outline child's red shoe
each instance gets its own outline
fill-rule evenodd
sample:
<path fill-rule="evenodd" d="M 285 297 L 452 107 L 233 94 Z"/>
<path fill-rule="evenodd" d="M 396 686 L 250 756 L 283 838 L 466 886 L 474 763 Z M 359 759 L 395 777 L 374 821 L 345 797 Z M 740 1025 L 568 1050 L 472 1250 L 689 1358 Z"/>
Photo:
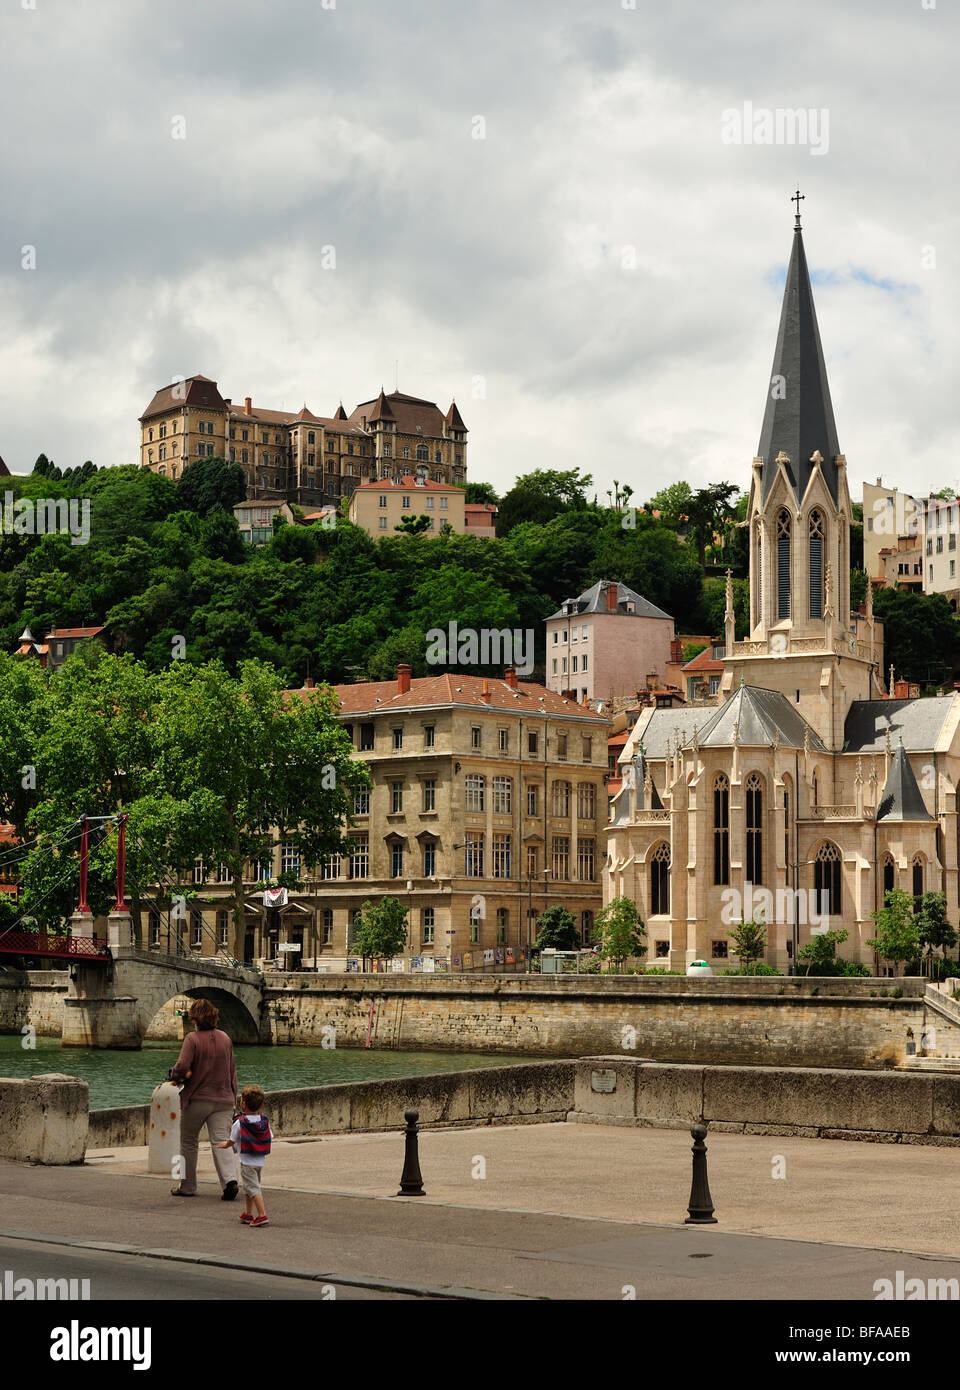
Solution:
<path fill-rule="evenodd" d="M 264 1226 L 270 1223 L 266 1215 L 256 1217 L 250 1221 L 250 1228 Z"/>
<path fill-rule="evenodd" d="M 239 1215 L 239 1222 L 246 1224 L 251 1224 L 254 1219 L 251 1213 L 244 1212 Z"/>

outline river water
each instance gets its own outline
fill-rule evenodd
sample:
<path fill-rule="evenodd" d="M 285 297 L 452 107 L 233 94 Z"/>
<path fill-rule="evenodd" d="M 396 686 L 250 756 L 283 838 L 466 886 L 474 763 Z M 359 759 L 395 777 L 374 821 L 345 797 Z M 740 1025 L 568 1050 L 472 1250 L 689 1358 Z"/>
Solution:
<path fill-rule="evenodd" d="M 256 1083 L 268 1090 L 315 1086 L 517 1064 L 531 1060 L 529 1056 L 495 1054 L 391 1051 L 356 1049 L 323 1049 L 319 1047 L 273 1047 L 237 1045 L 235 1051 L 239 1086 Z M 24 1049 L 20 1035 L 1 1035 L 0 1040 L 0 1075 L 19 1078 L 53 1071 L 77 1076 L 89 1082 L 91 1109 L 148 1103 L 154 1086 L 165 1079 L 179 1052 L 179 1045 L 172 1042 L 145 1042 L 141 1051 L 89 1050 L 63 1047 L 57 1038 L 36 1037 L 34 1049 Z"/>

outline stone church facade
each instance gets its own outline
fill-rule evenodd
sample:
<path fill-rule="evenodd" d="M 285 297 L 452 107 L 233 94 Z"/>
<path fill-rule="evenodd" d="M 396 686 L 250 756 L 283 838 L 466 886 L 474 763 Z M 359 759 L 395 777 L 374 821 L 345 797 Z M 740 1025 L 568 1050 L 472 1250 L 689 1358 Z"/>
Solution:
<path fill-rule="evenodd" d="M 751 625 L 748 641 L 734 641 L 732 584 L 728 576 L 725 660 L 717 707 L 644 710 L 620 756 L 623 786 L 613 802 L 604 885 L 604 902 L 621 895 L 635 899 L 648 928 L 648 962 L 679 971 L 696 958 L 722 968 L 733 949 L 727 934 L 743 916 L 767 921 L 767 962 L 782 971 L 817 928 L 842 927 L 850 933 L 839 954 L 873 965 L 875 957 L 866 941 L 876 933 L 873 917 L 889 888 L 946 892 L 949 919 L 959 919 L 957 785 L 960 769 L 960 695 L 906 700 L 907 685 L 883 674 L 883 627 L 873 616 L 871 590 L 861 613 L 850 614 L 850 500 L 844 455 L 840 452 L 801 232 L 797 218 L 760 444 L 753 465 L 749 500 Z"/>

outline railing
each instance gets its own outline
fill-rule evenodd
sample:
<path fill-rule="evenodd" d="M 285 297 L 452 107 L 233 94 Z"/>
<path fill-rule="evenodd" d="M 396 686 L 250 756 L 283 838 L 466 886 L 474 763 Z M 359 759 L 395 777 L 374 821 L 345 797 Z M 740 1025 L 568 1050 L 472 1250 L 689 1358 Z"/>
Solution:
<path fill-rule="evenodd" d="M 645 809 L 637 812 L 633 823 L 640 824 L 669 822 L 671 815 L 670 810 L 664 809 Z"/>
<path fill-rule="evenodd" d="M 112 959 L 103 938 L 91 937 L 70 937 L 52 933 L 11 930 L 0 934 L 0 950 L 1 954 L 89 960 L 107 963 Z"/>
<path fill-rule="evenodd" d="M 875 819 L 875 808 L 865 808 L 859 813 L 855 804 L 841 804 L 843 805 L 810 807 L 806 819 L 814 820 L 837 820 L 856 819 L 871 820 Z"/>
<path fill-rule="evenodd" d="M 774 634 L 776 640 L 744 641 L 733 643 L 732 657 L 758 655 L 784 656 L 789 654 L 833 651 L 836 655 L 855 655 L 867 660 L 871 659 L 871 650 L 869 644 L 857 641 L 849 637 L 835 639 L 831 648 L 824 639 L 817 638 L 795 639 L 786 634 Z"/>

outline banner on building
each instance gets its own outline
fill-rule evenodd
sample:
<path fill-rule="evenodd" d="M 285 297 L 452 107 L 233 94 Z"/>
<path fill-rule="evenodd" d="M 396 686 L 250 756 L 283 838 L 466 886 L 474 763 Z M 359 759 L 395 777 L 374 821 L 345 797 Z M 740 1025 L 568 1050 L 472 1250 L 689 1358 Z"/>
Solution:
<path fill-rule="evenodd" d="M 287 906 L 289 901 L 288 889 L 284 887 L 279 888 L 265 889 L 263 894 L 264 906 L 268 908 L 277 908 Z"/>

